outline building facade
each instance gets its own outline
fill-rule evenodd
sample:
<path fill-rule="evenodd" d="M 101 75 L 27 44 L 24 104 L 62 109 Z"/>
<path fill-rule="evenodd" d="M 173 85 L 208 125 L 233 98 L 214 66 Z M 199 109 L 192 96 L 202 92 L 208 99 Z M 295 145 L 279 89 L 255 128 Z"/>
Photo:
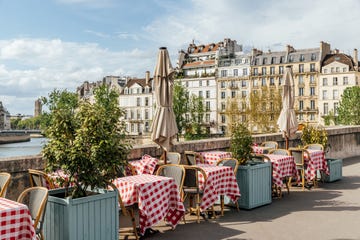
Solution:
<path fill-rule="evenodd" d="M 1 101 L 0 102 L 0 130 L 10 130 L 11 127 L 10 122 L 10 115 L 6 108 L 3 105 Z"/>

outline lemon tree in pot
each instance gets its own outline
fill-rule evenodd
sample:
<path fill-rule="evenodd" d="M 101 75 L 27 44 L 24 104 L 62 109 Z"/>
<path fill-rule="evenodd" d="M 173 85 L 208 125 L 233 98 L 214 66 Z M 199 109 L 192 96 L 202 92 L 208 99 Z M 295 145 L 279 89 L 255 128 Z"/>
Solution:
<path fill-rule="evenodd" d="M 238 204 L 240 208 L 250 209 L 271 203 L 271 163 L 267 162 L 255 162 L 251 161 L 253 140 L 251 134 L 246 125 L 239 123 L 234 123 L 231 128 L 230 150 L 234 158 L 238 159 L 239 163 L 237 174 L 237 181 L 240 189 L 241 195 L 238 201 Z"/>
<path fill-rule="evenodd" d="M 78 229 L 84 229 L 84 239 L 90 239 L 86 232 L 93 232 L 93 227 L 105 227 L 98 232 L 109 234 L 109 239 L 116 237 L 118 229 L 117 210 L 117 196 L 115 192 L 106 191 L 109 182 L 116 178 L 118 171 L 124 166 L 131 147 L 125 136 L 125 126 L 121 119 L 123 112 L 118 105 L 118 93 L 103 84 L 94 91 L 95 100 L 92 102 L 88 100 L 79 100 L 77 94 L 65 90 L 61 91 L 55 90 L 50 93 L 48 98 L 42 98 L 49 111 L 47 117 L 49 125 L 45 131 L 48 141 L 44 147 L 43 154 L 47 171 L 51 172 L 61 169 L 68 177 L 68 181 L 62 181 L 61 185 L 68 190 L 58 189 L 49 192 L 49 205 L 58 212 L 46 211 L 46 215 L 45 234 L 49 239 L 59 239 L 53 233 L 67 231 L 65 239 L 79 239 Z M 81 207 L 79 211 L 88 219 L 81 219 L 76 215 L 75 205 L 77 206 L 82 199 L 92 205 Z M 107 205 L 96 210 L 93 208 L 98 205 L 88 199 L 99 199 Z M 60 219 L 65 219 L 65 223 L 56 225 L 50 222 L 53 218 Z M 61 200 L 57 197 L 61 191 L 66 192 L 69 197 Z M 106 218 L 100 220 L 96 215 L 100 213 L 105 214 L 101 211 L 106 211 Z M 60 205 L 71 205 L 68 210 L 59 210 Z M 110 200 L 101 200 L 102 195 L 111 195 Z M 112 234 L 107 225 L 111 222 L 114 224 Z M 114 207 L 113 211 L 108 211 L 109 206 Z M 59 230 L 53 229 L 53 227 L 63 227 Z M 83 210 L 87 208 L 88 212 L 84 214 Z M 87 220 L 96 221 L 88 224 Z M 73 226 L 78 228 L 72 231 Z M 95 192 L 104 194 L 93 194 Z M 79 228 L 79 224 L 84 227 Z"/>

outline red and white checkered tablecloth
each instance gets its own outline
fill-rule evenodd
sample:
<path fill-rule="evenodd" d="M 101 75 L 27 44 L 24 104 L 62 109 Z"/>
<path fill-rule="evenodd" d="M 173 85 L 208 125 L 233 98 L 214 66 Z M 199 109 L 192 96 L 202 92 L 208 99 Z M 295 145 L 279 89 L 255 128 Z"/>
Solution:
<path fill-rule="evenodd" d="M 296 165 L 293 156 L 280 155 L 270 154 L 265 154 L 270 160 L 272 164 L 272 178 L 273 184 L 278 185 L 276 186 L 282 187 L 284 186 L 283 182 L 283 178 L 287 176 L 294 176 L 296 179 L 298 174 L 296 170 Z"/>
<path fill-rule="evenodd" d="M 252 149 L 253 153 L 258 154 L 264 154 L 264 152 L 266 153 L 272 148 L 268 147 L 254 146 L 256 145 L 252 146 Z"/>
<path fill-rule="evenodd" d="M 36 236 L 31 217 L 30 212 L 27 206 L 23 204 L 12 201 L 8 199 L 2 198 L 0 196 L 0 240 L 21 240 L 36 239 Z"/>
<path fill-rule="evenodd" d="M 316 171 L 318 170 L 322 170 L 326 173 L 325 174 L 329 175 L 329 170 L 327 165 L 327 161 L 325 159 L 324 151 L 320 150 L 317 150 L 307 149 L 308 153 L 309 151 L 310 156 L 304 156 L 307 167 L 305 173 L 305 177 L 307 181 L 309 181 L 313 180 L 316 176 Z"/>
<path fill-rule="evenodd" d="M 203 156 L 204 162 L 204 164 L 216 165 L 218 160 L 219 160 L 222 158 L 229 158 L 232 156 L 231 152 L 219 151 L 210 151 L 206 152 L 201 152 L 199 153 Z M 200 162 L 198 158 L 197 160 L 197 164 L 200 164 Z"/>
<path fill-rule="evenodd" d="M 207 175 L 207 179 L 203 193 L 200 206 L 202 212 L 203 211 L 212 206 L 218 199 L 218 195 L 224 195 L 228 196 L 231 200 L 235 202 L 240 196 L 240 190 L 235 176 L 233 171 L 231 167 L 225 166 L 215 166 L 207 164 L 198 164 L 197 166 L 203 169 Z M 199 178 L 200 186 L 204 186 L 204 179 L 202 175 Z"/>
<path fill-rule="evenodd" d="M 64 183 L 69 182 L 69 175 L 64 172 L 64 171 L 60 169 L 56 171 L 48 174 L 48 175 L 50 179 L 53 183 L 55 188 L 59 188 L 61 187 L 61 183 Z M 74 182 L 70 183 L 70 186 L 74 186 Z M 46 183 L 46 186 L 49 190 L 50 186 L 49 185 L 48 187 Z M 64 188 L 66 184 L 63 184 L 63 186 Z"/>
<path fill-rule="evenodd" d="M 121 195 L 125 206 L 130 206 L 138 202 L 140 222 L 139 220 L 140 230 L 140 234 L 144 234 L 146 229 L 149 228 L 164 219 L 173 227 L 175 227 L 181 219 L 185 212 L 185 209 L 182 201 L 181 201 L 178 189 L 174 179 L 166 177 L 146 174 L 130 176 L 115 179 L 113 182 L 118 189 Z"/>
<path fill-rule="evenodd" d="M 135 167 L 137 172 L 137 174 L 153 174 L 159 160 L 148 155 L 145 155 L 141 158 L 143 159 L 131 161 L 129 163 Z"/>

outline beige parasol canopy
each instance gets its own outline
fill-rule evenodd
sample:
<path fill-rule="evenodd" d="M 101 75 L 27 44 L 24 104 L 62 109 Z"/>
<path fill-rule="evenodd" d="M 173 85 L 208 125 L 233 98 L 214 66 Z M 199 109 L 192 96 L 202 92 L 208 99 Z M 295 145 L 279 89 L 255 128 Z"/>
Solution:
<path fill-rule="evenodd" d="M 166 48 L 162 47 L 159 51 L 157 62 L 155 69 L 154 78 L 154 87 L 156 99 L 156 110 L 154 118 L 150 129 L 151 133 L 151 139 L 160 146 L 161 146 L 165 153 L 169 150 L 172 145 L 172 141 L 178 132 L 178 130 L 173 109 L 173 78 L 174 70 L 171 65 L 169 54 Z"/>
<path fill-rule="evenodd" d="M 292 71 L 291 66 L 286 66 L 284 74 L 284 82 L 282 86 L 283 87 L 282 100 L 282 109 L 277 122 L 281 131 L 283 132 L 283 136 L 286 141 L 286 149 L 288 149 L 288 140 L 294 136 L 296 131 L 297 131 L 298 125 L 294 109 L 295 93 L 294 84 L 294 80 Z"/>

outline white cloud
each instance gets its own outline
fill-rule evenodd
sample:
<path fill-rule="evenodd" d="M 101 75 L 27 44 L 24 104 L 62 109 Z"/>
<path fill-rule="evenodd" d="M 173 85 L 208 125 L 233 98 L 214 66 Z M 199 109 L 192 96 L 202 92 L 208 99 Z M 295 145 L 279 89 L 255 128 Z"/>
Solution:
<path fill-rule="evenodd" d="M 100 32 L 90 30 L 86 30 L 83 32 L 88 33 L 92 35 L 94 35 L 101 38 L 110 38 L 111 36 L 107 34 Z"/>
<path fill-rule="evenodd" d="M 92 43 L 85 43 L 65 42 L 58 39 L 13 39 L 0 41 L 0 86 L 0 99 L 8 110 L 13 114 L 12 109 L 23 109 L 24 113 L 32 114 L 33 104 L 36 99 L 41 96 L 47 96 L 53 88 L 68 89 L 73 91 L 85 81 L 93 82 L 101 80 L 103 76 L 110 75 L 123 75 L 143 77 L 147 70 L 153 71 L 155 63 L 156 54 L 150 51 L 146 52 L 139 49 L 134 49 L 127 51 L 111 51 Z M 9 96 L 17 96 L 15 99 Z M 25 104 L 20 105 L 20 102 Z"/>

